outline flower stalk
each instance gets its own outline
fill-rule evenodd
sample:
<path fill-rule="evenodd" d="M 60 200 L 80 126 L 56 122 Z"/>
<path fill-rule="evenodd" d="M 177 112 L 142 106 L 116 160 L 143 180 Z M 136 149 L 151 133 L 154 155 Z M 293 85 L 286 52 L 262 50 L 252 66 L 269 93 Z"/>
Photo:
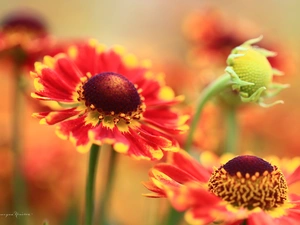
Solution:
<path fill-rule="evenodd" d="M 113 180 L 115 176 L 115 172 L 117 159 L 117 155 L 118 153 L 114 150 L 109 148 L 110 152 L 108 163 L 106 180 L 104 182 L 104 190 L 101 196 L 100 203 L 99 216 L 99 220 L 100 220 L 99 224 L 108 225 L 109 225 L 107 215 L 107 211 L 112 190 L 113 190 Z"/>
<path fill-rule="evenodd" d="M 238 125 L 236 115 L 236 109 L 233 107 L 228 107 L 224 110 L 226 110 L 226 116 L 225 114 L 226 120 L 225 118 L 226 126 L 226 133 L 224 147 L 225 152 L 237 154 L 237 147 L 238 133 L 239 135 L 238 129 Z"/>
<path fill-rule="evenodd" d="M 91 147 L 90 152 L 88 170 L 88 172 L 86 184 L 86 191 L 85 208 L 86 212 L 85 217 L 85 225 L 91 225 L 93 224 L 94 206 L 94 195 L 96 170 L 98 161 L 98 157 L 100 150 L 100 146 L 93 144 Z"/>
<path fill-rule="evenodd" d="M 27 208 L 26 197 L 26 193 L 25 182 L 23 177 L 21 173 L 20 162 L 21 153 L 23 150 L 23 141 L 21 129 L 21 125 L 23 121 L 22 117 L 22 113 L 24 110 L 24 101 L 22 93 L 22 79 L 21 72 L 22 64 L 16 60 L 14 72 L 14 80 L 15 84 L 14 91 L 13 110 L 12 127 L 12 149 L 14 156 L 15 161 L 14 164 L 14 179 L 13 183 L 14 203 L 14 210 L 17 212 L 25 212 Z M 21 217 L 16 219 L 16 225 L 27 225 L 27 217 Z"/>
<path fill-rule="evenodd" d="M 190 151 L 192 143 L 194 133 L 197 127 L 200 116 L 203 109 L 206 103 L 214 96 L 218 94 L 227 88 L 232 84 L 230 76 L 228 74 L 224 74 L 218 78 L 212 83 L 204 89 L 201 95 L 193 117 L 187 137 L 185 145 L 185 149 L 186 151 Z"/>

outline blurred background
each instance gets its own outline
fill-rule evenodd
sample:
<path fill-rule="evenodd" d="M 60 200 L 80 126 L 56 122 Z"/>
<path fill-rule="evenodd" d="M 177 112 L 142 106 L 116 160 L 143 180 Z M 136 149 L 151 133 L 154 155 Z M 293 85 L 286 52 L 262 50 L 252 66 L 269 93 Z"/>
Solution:
<path fill-rule="evenodd" d="M 239 147 L 243 151 L 258 152 L 262 156 L 272 154 L 282 157 L 299 157 L 300 109 L 299 77 L 300 35 L 300 2 L 296 0 L 281 1 L 277 0 L 230 0 L 185 0 L 153 0 L 149 1 L 133 0 L 91 0 L 53 0 L 49 1 L 27 0 L 0 0 L 0 19 L 15 10 L 23 8 L 37 11 L 44 19 L 48 27 L 48 32 L 59 41 L 67 41 L 88 38 L 94 38 L 108 46 L 119 44 L 142 59 L 150 59 L 153 63 L 154 70 L 165 72 L 167 84 L 171 86 L 178 95 L 186 95 L 185 105 L 192 107 L 204 86 L 216 77 L 222 74 L 226 66 L 226 57 L 232 48 L 251 38 L 264 35 L 263 44 L 278 52 L 278 59 L 275 63 L 286 75 L 278 80 L 282 83 L 290 83 L 291 87 L 280 94 L 278 98 L 284 100 L 286 104 L 267 109 L 260 109 L 257 105 L 248 110 L 242 110 L 239 116 L 241 127 Z M 31 115 L 38 108 L 26 96 L 21 111 L 21 119 L 18 124 L 22 140 L 23 150 L 17 159 L 11 151 L 14 114 L 14 87 L 13 64 L 2 56 L 0 64 L 0 88 L 1 92 L 0 115 L 0 224 L 13 225 L 16 221 L 3 215 L 12 212 L 12 179 L 14 161 L 18 160 L 21 173 L 25 181 L 24 191 L 29 207 L 25 214 L 31 224 L 41 224 L 47 219 L 50 225 L 67 224 L 75 224 L 82 219 L 83 202 L 87 159 L 87 154 L 78 153 L 68 141 L 64 141 L 55 136 L 54 127 L 40 125 Z M 119 155 L 115 182 L 110 207 L 110 216 L 116 225 L 157 225 L 160 217 L 164 214 L 167 204 L 164 200 L 147 199 L 141 195 L 148 192 L 140 182 L 148 180 L 147 172 L 154 162 L 135 161 L 123 155 Z M 222 120 L 221 114 L 215 105 L 208 109 L 199 126 L 199 137 L 194 144 L 200 150 L 208 150 L 219 154 L 222 141 L 223 128 L 218 121 Z M 103 189 L 100 178 L 107 165 L 100 159 L 98 171 L 97 197 Z M 72 215 L 76 215 L 77 222 L 72 221 Z M 211 44 L 212 40 L 219 44 Z"/>

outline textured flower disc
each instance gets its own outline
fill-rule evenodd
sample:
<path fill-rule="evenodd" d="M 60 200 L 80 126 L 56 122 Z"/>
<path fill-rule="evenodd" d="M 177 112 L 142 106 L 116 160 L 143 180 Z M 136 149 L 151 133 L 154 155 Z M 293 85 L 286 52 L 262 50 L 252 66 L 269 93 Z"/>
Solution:
<path fill-rule="evenodd" d="M 258 157 L 246 155 L 244 156 L 239 156 L 229 161 L 224 165 L 214 171 L 210 178 L 208 186 L 210 191 L 224 200 L 230 203 L 234 206 L 247 208 L 251 210 L 254 208 L 259 207 L 265 210 L 269 210 L 277 207 L 283 204 L 287 198 L 287 183 L 282 173 L 277 167 Z"/>
<path fill-rule="evenodd" d="M 86 105 L 96 109 L 100 112 L 109 113 L 113 112 L 116 114 L 123 113 L 125 114 L 136 111 L 141 103 L 141 100 L 138 92 L 134 85 L 126 78 L 122 75 L 110 72 L 98 74 L 89 79 L 83 86 L 83 95 L 86 102 Z"/>

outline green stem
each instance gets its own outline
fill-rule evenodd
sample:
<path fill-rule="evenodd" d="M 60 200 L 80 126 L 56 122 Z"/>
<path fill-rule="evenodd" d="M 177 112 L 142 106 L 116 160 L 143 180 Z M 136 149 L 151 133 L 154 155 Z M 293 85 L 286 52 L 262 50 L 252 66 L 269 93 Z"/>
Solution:
<path fill-rule="evenodd" d="M 236 111 L 235 107 L 227 107 L 226 112 L 226 135 L 224 147 L 225 147 L 225 152 L 236 153 L 237 151 L 238 130 L 238 127 L 236 115 Z"/>
<path fill-rule="evenodd" d="M 179 212 L 174 209 L 175 208 L 170 207 L 169 210 L 169 211 L 166 218 L 165 218 L 161 224 L 162 225 L 174 225 L 181 224 L 182 221 L 184 216 L 184 212 Z"/>
<path fill-rule="evenodd" d="M 76 203 L 74 201 L 74 204 L 73 202 L 69 208 L 68 214 L 67 215 L 65 219 L 62 224 L 65 225 L 78 225 L 78 211 Z"/>
<path fill-rule="evenodd" d="M 190 127 L 188 135 L 186 141 L 185 145 L 185 149 L 186 151 L 190 151 L 190 150 L 192 143 L 194 133 L 197 127 L 200 116 L 205 104 L 206 104 L 208 100 L 228 87 L 232 84 L 231 81 L 231 77 L 227 74 L 225 74 L 221 76 L 208 86 L 203 91 L 198 104 L 192 121 Z"/>
<path fill-rule="evenodd" d="M 245 219 L 242 223 L 241 225 L 247 225 L 247 220 Z"/>
<path fill-rule="evenodd" d="M 26 199 L 26 191 L 24 178 L 21 173 L 20 162 L 23 149 L 23 138 L 21 130 L 23 126 L 23 121 L 22 114 L 24 111 L 24 100 L 22 94 L 21 87 L 22 79 L 21 74 L 21 70 L 22 66 L 16 62 L 14 73 L 15 84 L 14 91 L 13 107 L 12 130 L 12 150 L 14 154 L 14 176 L 13 185 L 14 211 L 20 213 L 26 213 L 27 208 Z M 23 216 L 16 218 L 16 225 L 23 225 L 27 224 L 27 218 Z"/>
<path fill-rule="evenodd" d="M 94 203 L 94 194 L 95 178 L 97 165 L 100 146 L 93 144 L 91 147 L 90 151 L 88 171 L 86 186 L 86 191 L 85 208 L 86 212 L 85 217 L 85 225 L 92 225 L 93 223 Z"/>
<path fill-rule="evenodd" d="M 100 203 L 99 216 L 100 222 L 97 224 L 105 225 L 109 225 L 107 216 L 108 215 L 107 210 L 109 207 L 109 202 L 111 195 L 111 194 L 113 187 L 113 179 L 115 175 L 116 164 L 117 158 L 117 152 L 111 149 L 108 164 L 106 180 L 104 182 L 105 188 L 101 196 Z"/>

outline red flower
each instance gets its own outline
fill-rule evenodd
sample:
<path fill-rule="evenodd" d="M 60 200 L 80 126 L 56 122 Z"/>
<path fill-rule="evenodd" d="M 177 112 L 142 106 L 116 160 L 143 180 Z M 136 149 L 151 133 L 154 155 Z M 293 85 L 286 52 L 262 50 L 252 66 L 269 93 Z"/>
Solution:
<path fill-rule="evenodd" d="M 149 197 L 167 197 L 175 209 L 182 211 L 187 210 L 185 217 L 190 224 L 209 224 L 213 222 L 220 222 L 223 224 L 242 224 L 245 219 L 249 225 L 268 224 L 296 224 L 300 217 L 300 197 L 288 192 L 288 187 L 292 184 L 300 180 L 300 167 L 298 161 L 298 166 L 293 172 L 284 174 L 280 171 L 278 167 L 260 158 L 250 155 L 237 156 L 213 171 L 204 167 L 184 151 L 172 154 L 170 162 L 158 164 L 149 171 L 150 181 L 144 185 L 154 193 L 146 195 Z"/>
<path fill-rule="evenodd" d="M 180 116 L 175 112 L 171 111 L 171 106 L 182 100 L 182 96 L 175 97 L 171 88 L 165 86 L 161 74 L 153 74 L 149 69 L 149 61 L 139 63 L 133 54 L 126 54 L 123 48 L 117 47 L 107 50 L 93 39 L 87 43 L 70 47 L 68 53 L 59 54 L 54 57 L 45 56 L 43 63 L 35 63 L 35 72 L 32 71 L 36 92 L 31 95 L 38 100 L 57 102 L 62 106 L 60 110 L 54 109 L 50 112 L 37 113 L 33 115 L 41 120 L 41 123 L 45 123 L 50 125 L 57 124 L 57 133 L 60 137 L 72 140 L 80 151 L 87 151 L 92 143 L 101 145 L 105 143 L 112 144 L 115 150 L 137 158 L 152 159 L 160 159 L 163 155 L 163 151 L 178 151 L 178 144 L 171 136 L 182 132 L 188 128 L 185 124 L 186 116 Z"/>

